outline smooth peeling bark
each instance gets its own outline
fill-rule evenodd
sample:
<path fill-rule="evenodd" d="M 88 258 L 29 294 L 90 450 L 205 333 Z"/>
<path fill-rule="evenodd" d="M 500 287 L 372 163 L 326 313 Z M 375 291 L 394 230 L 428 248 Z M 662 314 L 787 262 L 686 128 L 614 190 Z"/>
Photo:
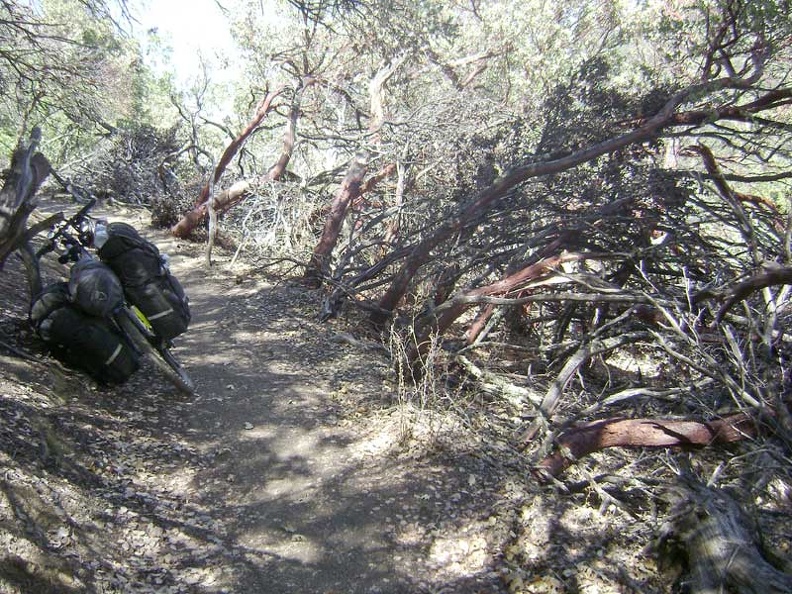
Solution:
<path fill-rule="evenodd" d="M 529 281 L 537 278 L 553 269 L 562 263 L 584 259 L 586 255 L 567 253 L 545 258 L 514 273 L 492 284 L 474 289 L 457 297 L 452 298 L 436 309 L 436 317 L 430 317 L 423 326 L 414 328 L 417 339 L 408 350 L 407 356 L 413 375 L 417 376 L 420 372 L 421 366 L 418 361 L 425 353 L 429 346 L 431 334 L 442 335 L 463 314 L 471 307 L 477 303 L 476 298 L 486 296 L 492 296 L 503 295 Z M 554 241 L 544 252 L 549 253 L 555 251 L 560 251 L 564 240 L 564 236 Z"/>
<path fill-rule="evenodd" d="M 703 422 L 680 420 L 648 419 L 629 419 L 617 418 L 597 421 L 574 427 L 562 433 L 556 441 L 556 451 L 543 459 L 533 470 L 541 480 L 557 476 L 579 459 L 594 452 L 613 447 L 700 447 L 737 442 L 755 436 L 759 433 L 759 427 L 755 418 L 747 413 L 737 413 L 726 417 Z"/>
<path fill-rule="evenodd" d="M 332 252 L 335 247 L 349 207 L 350 203 L 361 195 L 361 188 L 367 169 L 367 154 L 359 153 L 351 162 L 346 175 L 335 195 L 319 241 L 315 248 L 305 272 L 304 279 L 313 285 L 318 286 L 326 273 Z"/>
<path fill-rule="evenodd" d="M 171 228 L 171 232 L 177 237 L 184 238 L 194 231 L 205 219 L 208 214 L 208 201 L 210 189 L 219 181 L 228 165 L 241 148 L 245 142 L 272 110 L 272 103 L 283 91 L 283 86 L 268 93 L 258 106 L 254 116 L 242 132 L 229 145 L 225 150 L 213 173 L 213 178 L 204 185 L 195 202 L 195 207 L 183 216 L 181 220 Z M 215 207 L 218 213 L 223 212 L 239 201 L 245 196 L 251 182 L 242 182 L 247 184 L 244 191 L 237 192 L 233 195 L 238 201 L 234 202 L 227 196 L 217 196 Z M 287 164 L 294 144 L 294 122 L 295 112 L 293 108 L 284 143 L 284 149 L 278 163 L 284 159 L 284 154 L 289 155 L 285 159 Z M 274 180 L 273 175 L 274 166 L 265 177 Z M 280 169 L 281 175 L 285 168 L 284 164 Z"/>

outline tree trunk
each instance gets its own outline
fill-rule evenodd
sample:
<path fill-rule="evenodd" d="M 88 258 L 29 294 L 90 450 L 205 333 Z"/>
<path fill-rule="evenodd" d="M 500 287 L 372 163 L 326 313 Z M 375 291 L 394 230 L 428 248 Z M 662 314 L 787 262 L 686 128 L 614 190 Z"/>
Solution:
<path fill-rule="evenodd" d="M 332 252 L 335 247 L 350 204 L 379 181 L 392 174 L 396 166 L 390 165 L 377 175 L 372 178 L 362 187 L 364 177 L 367 171 L 368 151 L 362 149 L 353 159 L 349 166 L 347 173 L 334 198 L 319 241 L 305 270 L 304 279 L 310 286 L 320 287 L 322 278 L 327 274 Z M 375 143 L 380 143 L 380 130 L 385 120 L 384 92 L 386 83 L 393 75 L 404 60 L 406 55 L 382 67 L 372 79 L 369 86 L 371 120 L 368 128 Z"/>
<path fill-rule="evenodd" d="M 212 178 L 205 184 L 196 200 L 194 209 L 184 215 L 182 219 L 170 229 L 176 237 L 186 237 L 207 218 L 209 192 L 219 181 L 228 165 L 247 139 L 255 130 L 272 110 L 272 102 L 284 91 L 282 86 L 274 91 L 269 92 L 259 104 L 255 115 L 238 137 L 226 148 L 213 173 Z M 283 173 L 290 159 L 294 143 L 295 128 L 298 109 L 293 106 L 284 139 L 284 146 L 279 160 L 262 179 L 273 181 Z M 242 200 L 246 195 L 252 182 L 244 181 L 236 184 L 215 198 L 215 208 L 219 214 L 227 210 Z"/>
<path fill-rule="evenodd" d="M 350 203 L 361 195 L 361 187 L 367 168 L 367 154 L 359 153 L 353 158 L 346 175 L 334 198 L 319 241 L 314 250 L 304 275 L 305 281 L 311 286 L 317 287 L 321 285 L 322 280 L 328 273 L 330 258 L 337 242 Z"/>
<path fill-rule="evenodd" d="M 679 548 L 687 560 L 687 574 L 684 578 L 686 590 L 692 594 L 713 594 L 724 592 L 739 594 L 787 594 L 792 591 L 792 576 L 777 569 L 766 560 L 759 551 L 757 533 L 752 521 L 738 503 L 726 491 L 707 487 L 696 479 L 685 477 L 676 494 L 677 501 L 672 509 L 671 518 L 663 529 L 658 549 L 662 552 L 677 553 Z"/>
<path fill-rule="evenodd" d="M 36 271 L 30 269 L 28 256 L 31 251 L 25 246 L 26 240 L 27 220 L 36 205 L 33 199 L 37 190 L 52 170 L 47 159 L 40 153 L 35 152 L 40 139 L 40 130 L 34 127 L 28 146 L 20 146 L 13 154 L 9 173 L 0 193 L 0 270 L 9 255 L 22 247 L 25 262 L 28 269 L 28 275 Z M 32 288 L 39 279 L 29 278 Z"/>

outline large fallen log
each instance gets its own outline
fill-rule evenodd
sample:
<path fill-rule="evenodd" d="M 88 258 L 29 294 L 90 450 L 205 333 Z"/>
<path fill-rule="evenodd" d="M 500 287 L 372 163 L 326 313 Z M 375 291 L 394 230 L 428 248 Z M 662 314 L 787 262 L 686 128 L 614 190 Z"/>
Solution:
<path fill-rule="evenodd" d="M 683 560 L 686 570 L 681 577 L 686 591 L 692 594 L 713 594 L 723 592 L 738 594 L 787 594 L 792 591 L 792 576 L 777 569 L 762 556 L 759 549 L 759 538 L 754 523 L 738 502 L 726 491 L 706 486 L 698 480 L 685 474 L 671 496 L 675 500 L 669 519 L 662 528 L 656 549 L 661 554 L 661 561 L 668 557 Z"/>

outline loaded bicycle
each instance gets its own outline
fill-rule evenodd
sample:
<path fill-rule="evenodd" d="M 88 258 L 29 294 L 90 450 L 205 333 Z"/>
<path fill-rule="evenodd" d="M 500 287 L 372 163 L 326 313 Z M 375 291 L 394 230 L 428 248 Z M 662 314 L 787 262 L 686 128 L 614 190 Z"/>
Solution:
<path fill-rule="evenodd" d="M 50 346 L 54 354 L 68 365 L 81 367 L 101 383 L 120 384 L 137 370 L 140 358 L 147 358 L 180 392 L 194 394 L 194 383 L 172 352 L 172 338 L 186 330 L 190 315 L 186 297 L 179 283 L 169 272 L 166 260 L 152 244 L 144 239 L 130 226 L 123 223 L 109 223 L 89 215 L 97 200 L 92 198 L 73 215 L 52 225 L 43 244 L 35 253 L 36 261 L 53 252 L 57 253 L 60 264 L 70 264 L 69 281 L 51 283 L 34 298 L 31 308 L 31 320 L 38 333 Z"/>

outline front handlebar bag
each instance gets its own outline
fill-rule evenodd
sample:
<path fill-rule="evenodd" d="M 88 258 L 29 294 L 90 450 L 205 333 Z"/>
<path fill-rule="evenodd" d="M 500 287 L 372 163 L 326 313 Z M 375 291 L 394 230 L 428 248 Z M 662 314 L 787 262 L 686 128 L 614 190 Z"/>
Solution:
<path fill-rule="evenodd" d="M 87 258 L 79 261 L 72 266 L 68 286 L 71 301 L 87 314 L 97 317 L 109 317 L 112 313 L 124 300 L 124 292 L 120 282 L 110 267 L 99 261 Z"/>
<path fill-rule="evenodd" d="M 30 321 L 39 336 L 44 340 L 53 356 L 68 367 L 83 370 L 100 384 L 116 385 L 125 382 L 139 367 L 139 354 L 111 324 L 108 320 L 87 315 L 71 302 L 67 282 L 58 282 L 47 286 L 33 302 L 30 311 Z"/>
<path fill-rule="evenodd" d="M 114 222 L 107 225 L 107 238 L 98 250 L 99 258 L 110 267 L 120 280 L 129 303 L 135 305 L 146 317 L 157 335 L 167 340 L 174 338 L 187 330 L 191 317 L 188 299 L 180 283 L 167 267 L 164 259 L 155 245 L 142 237 L 133 226 L 121 222 Z"/>

